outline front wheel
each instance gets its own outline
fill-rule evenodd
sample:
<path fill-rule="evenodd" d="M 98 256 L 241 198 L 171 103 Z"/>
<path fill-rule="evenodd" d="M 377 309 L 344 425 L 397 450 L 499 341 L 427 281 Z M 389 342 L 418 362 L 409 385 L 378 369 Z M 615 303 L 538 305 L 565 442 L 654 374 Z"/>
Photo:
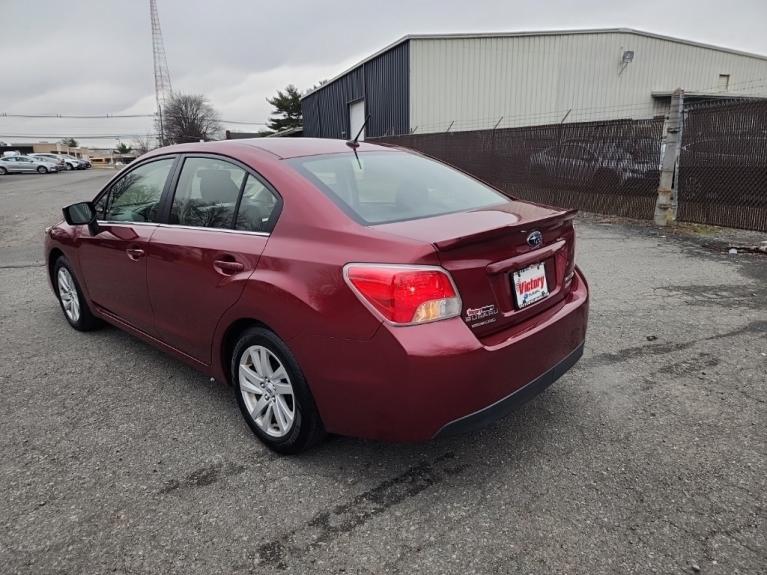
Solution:
<path fill-rule="evenodd" d="M 66 166 L 66 170 L 69 171 L 73 170 L 73 168 L 71 164 L 67 163 Z"/>
<path fill-rule="evenodd" d="M 0 175 L 6 175 L 7 173 L 7 169 L 4 167 L 0 166 Z"/>
<path fill-rule="evenodd" d="M 90 331 L 101 326 L 102 322 L 92 314 L 84 297 L 73 271 L 66 258 L 62 256 L 56 262 L 54 266 L 53 285 L 66 319 L 73 328 L 79 331 Z"/>
<path fill-rule="evenodd" d="M 39 174 L 43 174 L 48 173 L 48 169 L 44 166 L 40 166 L 36 169 Z"/>
<path fill-rule="evenodd" d="M 267 447 L 279 453 L 294 454 L 308 449 L 320 441 L 325 435 L 324 429 L 312 395 L 296 360 L 284 342 L 274 333 L 266 329 L 254 327 L 245 331 L 239 339 L 232 355 L 231 371 L 239 407 L 250 428 Z"/>

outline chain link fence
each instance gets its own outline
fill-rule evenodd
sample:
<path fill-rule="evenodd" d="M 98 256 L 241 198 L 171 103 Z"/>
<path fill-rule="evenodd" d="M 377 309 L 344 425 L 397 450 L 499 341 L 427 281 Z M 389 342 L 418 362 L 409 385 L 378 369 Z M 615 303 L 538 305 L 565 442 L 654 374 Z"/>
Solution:
<path fill-rule="evenodd" d="M 677 216 L 678 220 L 767 231 L 767 101 L 752 100 L 736 102 L 716 102 L 688 106 L 685 114 L 678 168 L 678 209 Z"/>
<path fill-rule="evenodd" d="M 370 140 L 379 143 L 389 143 L 417 150 L 447 162 L 492 184 L 512 196 L 541 203 L 599 213 L 644 219 L 653 219 L 663 146 L 664 118 L 620 121 L 569 123 L 529 127 L 389 136 Z M 767 231 L 767 102 L 753 101 L 691 107 L 686 111 L 677 182 L 679 220 Z"/>

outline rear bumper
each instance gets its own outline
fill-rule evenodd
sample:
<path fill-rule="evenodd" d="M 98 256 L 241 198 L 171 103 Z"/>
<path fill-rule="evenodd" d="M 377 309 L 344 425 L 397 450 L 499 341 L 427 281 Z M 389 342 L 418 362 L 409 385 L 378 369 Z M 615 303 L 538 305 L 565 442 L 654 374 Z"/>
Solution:
<path fill-rule="evenodd" d="M 518 389 L 506 397 L 482 409 L 453 421 L 443 426 L 436 435 L 441 436 L 453 435 L 476 430 L 506 416 L 521 405 L 534 398 L 557 380 L 578 362 L 583 353 L 584 344 L 581 344 L 566 357 L 550 369 L 529 383 Z"/>
<path fill-rule="evenodd" d="M 436 436 L 472 430 L 507 414 L 510 410 L 542 391 L 574 365 L 582 354 L 588 316 L 588 287 L 579 271 L 573 281 L 572 289 L 562 301 L 533 318 L 485 341 L 479 340 L 461 318 L 410 327 L 382 326 L 370 340 L 355 341 L 326 338 L 298 338 L 291 344 L 307 377 L 326 428 L 330 432 L 367 438 L 400 441 L 424 441 Z"/>

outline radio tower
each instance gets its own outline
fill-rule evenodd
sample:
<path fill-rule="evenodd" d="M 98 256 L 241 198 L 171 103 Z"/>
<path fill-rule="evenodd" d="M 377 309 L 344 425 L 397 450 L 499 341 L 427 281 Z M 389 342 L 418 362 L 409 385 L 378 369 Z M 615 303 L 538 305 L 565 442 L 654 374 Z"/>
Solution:
<path fill-rule="evenodd" d="M 152 36 L 155 86 L 157 109 L 157 116 L 159 132 L 158 138 L 160 146 L 165 145 L 165 135 L 163 121 L 163 115 L 167 102 L 172 96 L 172 86 L 165 51 L 157 8 L 156 0 L 150 0 L 150 5 Z"/>

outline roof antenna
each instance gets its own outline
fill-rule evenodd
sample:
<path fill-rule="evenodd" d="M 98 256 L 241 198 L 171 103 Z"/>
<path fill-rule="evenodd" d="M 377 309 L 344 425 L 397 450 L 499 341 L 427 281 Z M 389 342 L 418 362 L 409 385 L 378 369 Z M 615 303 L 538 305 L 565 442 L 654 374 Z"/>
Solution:
<path fill-rule="evenodd" d="M 356 159 L 358 163 L 360 170 L 362 169 L 361 161 L 357 153 L 357 149 L 359 145 L 358 139 L 365 128 L 372 115 L 368 114 L 362 126 L 358 132 L 353 140 L 348 140 L 345 142 L 347 146 L 351 147 L 354 153 Z"/>
<path fill-rule="evenodd" d="M 353 140 L 347 140 L 345 144 L 353 148 L 357 148 L 359 145 L 358 140 L 361 134 L 365 128 L 372 115 L 368 114 L 362 126 L 356 135 Z"/>

